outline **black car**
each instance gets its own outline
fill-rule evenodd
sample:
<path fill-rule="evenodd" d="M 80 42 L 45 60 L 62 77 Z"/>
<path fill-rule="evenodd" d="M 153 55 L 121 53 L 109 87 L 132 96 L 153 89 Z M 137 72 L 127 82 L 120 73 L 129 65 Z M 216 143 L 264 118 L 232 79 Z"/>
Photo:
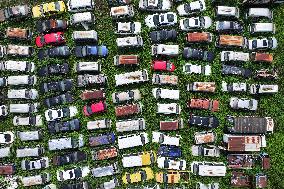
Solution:
<path fill-rule="evenodd" d="M 57 155 L 53 157 L 52 161 L 55 166 L 60 166 L 68 164 L 75 163 L 87 160 L 87 154 L 83 152 L 79 151 L 76 151 L 74 152 L 62 155 Z"/>
<path fill-rule="evenodd" d="M 165 41 L 171 40 L 175 40 L 177 37 L 177 32 L 174 30 L 160 30 L 158 31 L 152 31 L 150 34 L 151 41 L 154 43 Z"/>
<path fill-rule="evenodd" d="M 222 74 L 227 75 L 238 75 L 242 76 L 246 78 L 248 78 L 252 75 L 252 71 L 248 69 L 240 67 L 233 66 L 227 65 L 223 65 L 222 68 Z"/>
<path fill-rule="evenodd" d="M 54 82 L 44 83 L 41 85 L 40 90 L 43 93 L 47 93 L 45 92 L 53 91 L 57 92 L 58 91 L 70 91 L 72 89 L 73 85 L 72 79 L 65 79 L 67 80 L 58 81 Z"/>
<path fill-rule="evenodd" d="M 39 69 L 38 74 L 38 75 L 42 77 L 43 76 L 55 75 L 60 74 L 65 74 L 69 73 L 69 67 L 68 63 L 65 63 L 61 64 L 51 64 L 43 67 Z"/>
<path fill-rule="evenodd" d="M 49 133 L 56 133 L 72 131 L 78 131 L 80 128 L 80 121 L 78 119 L 75 119 L 71 120 L 62 122 L 60 121 L 56 121 L 48 122 L 48 129 Z"/>
<path fill-rule="evenodd" d="M 241 23 L 236 21 L 217 21 L 216 24 L 216 31 L 219 33 L 242 33 L 243 31 L 243 27 Z"/>
<path fill-rule="evenodd" d="M 62 189 L 90 189 L 90 186 L 88 182 L 86 181 L 82 181 L 84 182 L 80 182 L 68 184 L 64 184 L 59 188 Z"/>
<path fill-rule="evenodd" d="M 188 121 L 190 126 L 192 125 L 197 126 L 208 128 L 215 128 L 219 126 L 219 120 L 214 116 L 203 117 L 201 116 L 196 116 L 192 115 L 189 119 Z"/>
<path fill-rule="evenodd" d="M 189 59 L 199 60 L 210 61 L 210 62 L 214 60 L 214 54 L 213 52 L 199 49 L 195 49 L 187 47 L 185 49 L 184 47 L 183 56 L 184 58 Z"/>
<path fill-rule="evenodd" d="M 46 105 L 44 106 L 50 107 L 63 104 L 68 103 L 69 103 L 73 102 L 74 98 L 73 97 L 70 93 L 64 93 L 66 94 L 61 94 L 61 95 L 45 99 L 43 103 L 44 104 Z"/>
<path fill-rule="evenodd" d="M 59 20 L 52 19 L 48 20 L 38 21 L 36 24 L 36 28 L 39 33 L 45 33 L 50 32 L 61 31 L 66 30 L 67 26 L 67 21 L 65 20 Z"/>
<path fill-rule="evenodd" d="M 45 58 L 49 58 L 62 57 L 66 57 L 70 56 L 71 52 L 68 46 L 59 46 L 61 47 L 56 47 L 48 49 L 43 49 L 39 50 L 38 56 L 40 60 L 41 60 Z"/>

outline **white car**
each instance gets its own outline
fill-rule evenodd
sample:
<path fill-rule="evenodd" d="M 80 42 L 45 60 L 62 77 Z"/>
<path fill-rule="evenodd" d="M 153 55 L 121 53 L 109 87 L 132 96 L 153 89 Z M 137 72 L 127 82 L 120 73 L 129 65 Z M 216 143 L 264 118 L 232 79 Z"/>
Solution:
<path fill-rule="evenodd" d="M 183 67 L 183 72 L 190 74 L 202 74 L 207 75 L 205 76 L 211 75 L 211 66 L 209 65 L 204 66 L 200 65 L 196 65 L 187 63 L 187 65 L 186 63 Z"/>
<path fill-rule="evenodd" d="M 130 37 L 117 38 L 116 41 L 117 45 L 119 48 L 123 48 L 138 47 L 142 47 L 143 45 L 143 40 L 141 36 L 132 36 Z"/>
<path fill-rule="evenodd" d="M 275 49 L 277 46 L 277 39 L 274 37 L 269 37 L 267 38 L 257 38 L 249 40 L 248 41 L 248 46 L 249 50 L 260 50 Z"/>
<path fill-rule="evenodd" d="M 277 93 L 278 91 L 278 87 L 279 89 L 278 85 L 267 85 L 257 84 L 253 84 L 251 85 L 250 86 L 250 94 L 270 94 Z"/>
<path fill-rule="evenodd" d="M 76 72 L 101 72 L 101 64 L 98 62 L 78 62 L 75 66 L 75 68 Z"/>
<path fill-rule="evenodd" d="M 273 23 L 252 23 L 251 25 L 250 23 L 249 30 L 251 34 L 260 33 L 270 33 L 275 34 L 276 29 L 276 25 Z"/>
<path fill-rule="evenodd" d="M 33 100 L 37 98 L 38 96 L 38 91 L 34 89 L 9 89 L 7 95 L 8 99 L 31 99 Z"/>
<path fill-rule="evenodd" d="M 19 75 L 15 76 L 8 76 L 7 79 L 7 85 L 35 85 L 37 81 L 37 77 L 33 75 L 32 76 L 28 75 Z"/>
<path fill-rule="evenodd" d="M 3 71 L 11 71 L 15 72 L 19 71 L 24 72 L 33 72 L 35 69 L 35 64 L 33 62 L 21 61 L 17 61 L 7 60 L 9 61 L 0 62 L 0 70 Z"/>
<path fill-rule="evenodd" d="M 139 22 L 118 22 L 116 28 L 116 32 L 114 33 L 121 35 L 138 34 L 140 34 L 141 30 L 141 23 Z"/>
<path fill-rule="evenodd" d="M 155 44 L 157 45 L 152 45 L 151 49 L 152 49 L 151 51 L 153 56 L 158 56 L 158 55 L 174 57 L 179 55 L 179 45 L 173 45 L 159 44 Z"/>
<path fill-rule="evenodd" d="M 133 134 L 121 136 L 118 137 L 118 145 L 119 149 L 123 149 L 136 147 L 139 146 L 143 146 L 149 142 L 148 138 L 148 134 L 144 132 L 140 133 Z"/>
<path fill-rule="evenodd" d="M 224 62 L 231 61 L 248 62 L 250 60 L 250 56 L 249 53 L 242 52 L 230 51 L 222 51 L 221 54 L 221 61 Z"/>
<path fill-rule="evenodd" d="M 18 138 L 22 141 L 36 141 L 41 139 L 42 137 L 42 132 L 40 131 L 19 131 L 17 132 Z"/>
<path fill-rule="evenodd" d="M 152 142 L 157 143 L 164 145 L 178 146 L 180 145 L 180 141 L 181 137 L 180 135 L 176 135 L 174 138 L 174 136 L 170 136 L 160 132 L 152 132 Z"/>
<path fill-rule="evenodd" d="M 271 21 L 273 18 L 273 11 L 272 11 L 268 8 L 249 8 L 249 9 L 245 16 L 247 19 L 250 18 L 252 19 L 265 18 L 269 19 Z"/>
<path fill-rule="evenodd" d="M 74 106 L 69 106 L 71 107 L 67 107 L 60 109 L 50 109 L 45 111 L 45 117 L 47 121 L 53 121 L 59 119 L 65 118 L 66 117 L 70 118 L 75 116 L 78 112 L 77 108 Z"/>
<path fill-rule="evenodd" d="M 238 19 L 240 15 L 240 13 L 239 8 L 235 7 L 223 6 L 217 6 L 216 12 L 216 16 L 219 17 L 225 17 L 234 18 Z"/>
<path fill-rule="evenodd" d="M 200 182 L 198 182 L 196 188 L 197 189 L 219 189 L 219 183 L 215 182 L 214 183 L 204 184 Z"/>
<path fill-rule="evenodd" d="M 222 81 L 222 91 L 225 92 L 246 92 L 247 90 L 247 84 L 245 83 L 228 83 L 224 81 Z"/>
<path fill-rule="evenodd" d="M 72 169 L 62 170 L 58 170 L 57 173 L 57 180 L 60 181 L 72 180 L 87 177 L 90 172 L 90 170 L 88 166 L 84 166 L 86 167 L 77 167 Z"/>
<path fill-rule="evenodd" d="M 145 19 L 145 23 L 149 28 L 153 28 L 169 26 L 173 26 L 173 25 L 177 24 L 177 17 L 176 13 L 172 12 L 166 12 L 168 13 L 163 13 L 159 14 L 157 13 L 152 15 L 148 15 Z"/>
<path fill-rule="evenodd" d="M 171 6 L 172 6 L 172 2 L 169 0 L 140 0 L 139 3 L 139 9 L 143 10 L 152 11 L 166 11 L 170 10 Z"/>
<path fill-rule="evenodd" d="M 68 8 L 69 11 L 72 12 L 81 12 L 90 11 L 94 9 L 95 7 L 95 1 L 93 0 L 68 0 L 67 4 Z"/>
<path fill-rule="evenodd" d="M 13 143 L 15 136 L 14 138 L 14 133 L 10 131 L 5 131 L 7 132 L 0 132 L 0 144 L 9 144 Z"/>
<path fill-rule="evenodd" d="M 129 72 L 121 74 L 119 74 L 115 75 L 115 78 L 116 86 L 125 85 L 131 84 L 144 82 L 148 81 L 148 74 L 146 69 L 139 71 Z"/>
<path fill-rule="evenodd" d="M 176 103 L 165 103 L 167 104 L 158 103 L 157 106 L 157 113 L 160 114 L 180 114 L 181 111 L 181 107 Z"/>
<path fill-rule="evenodd" d="M 166 89 L 158 88 L 153 88 L 152 91 L 153 96 L 157 99 L 164 99 L 179 100 L 180 92 L 179 90 Z"/>
<path fill-rule="evenodd" d="M 112 99 L 113 103 L 120 103 L 130 101 L 136 101 L 141 99 L 141 94 L 139 90 L 137 89 L 133 89 L 131 90 L 119 92 L 116 92 L 112 94 Z"/>
<path fill-rule="evenodd" d="M 195 1 L 188 3 L 180 5 L 177 8 L 178 13 L 180 16 L 184 16 L 193 14 L 201 12 L 206 10 L 206 5 L 204 0 L 198 0 L 196 1 Z"/>
<path fill-rule="evenodd" d="M 97 119 L 99 120 L 88 121 L 87 124 L 87 129 L 90 130 L 94 130 L 101 129 L 110 128 L 111 126 L 111 120 L 109 119 Z"/>
<path fill-rule="evenodd" d="M 197 30 L 203 29 L 207 29 L 207 28 L 211 27 L 212 23 L 212 19 L 210 17 L 206 16 L 199 16 L 201 17 L 197 17 L 185 18 L 180 20 L 180 29 L 184 31 Z"/>
<path fill-rule="evenodd" d="M 9 108 L 9 112 L 12 113 L 33 113 L 38 112 L 39 104 L 40 103 L 36 103 L 32 104 L 27 103 L 25 104 L 10 104 Z"/>
<path fill-rule="evenodd" d="M 208 145 L 205 147 L 201 145 L 193 145 L 191 148 L 192 155 L 195 156 L 213 157 L 220 157 L 220 148 L 217 147 L 212 145 Z"/>
<path fill-rule="evenodd" d="M 243 109 L 247 110 L 256 111 L 258 106 L 258 101 L 254 99 L 247 99 L 243 98 L 231 97 L 230 102 L 230 104 L 231 108 L 236 109 Z"/>
<path fill-rule="evenodd" d="M 49 173 L 45 173 L 45 172 L 37 175 L 22 177 L 20 177 L 21 182 L 24 187 L 39 185 L 48 184 L 46 183 L 50 182 L 51 178 L 51 174 Z"/>
<path fill-rule="evenodd" d="M 146 128 L 146 123 L 144 118 L 139 118 L 135 119 L 121 120 L 117 120 L 116 123 L 116 131 L 119 132 L 123 132 L 136 131 L 145 130 Z"/>
<path fill-rule="evenodd" d="M 145 151 L 143 152 L 134 153 L 128 154 L 124 154 L 122 157 L 122 166 L 125 168 L 135 167 L 139 167 L 153 165 L 156 161 L 156 155 L 154 151 Z"/>
<path fill-rule="evenodd" d="M 84 12 L 80 13 L 76 13 L 72 15 L 71 14 L 70 23 L 72 25 L 77 25 L 81 24 L 84 28 L 85 30 L 89 30 L 89 26 L 90 24 L 94 24 L 95 20 L 95 17 L 93 13 L 91 12 Z"/>
<path fill-rule="evenodd" d="M 193 161 L 191 164 L 191 171 L 194 175 L 205 176 L 220 176 L 224 177 L 226 174 L 226 165 L 222 162 L 201 162 Z"/>
<path fill-rule="evenodd" d="M 186 161 L 184 160 L 176 160 L 165 157 L 158 157 L 157 160 L 158 167 L 162 169 L 177 170 L 185 170 L 186 168 Z"/>
<path fill-rule="evenodd" d="M 49 158 L 47 157 L 42 157 L 42 158 L 34 160 L 22 160 L 21 163 L 21 169 L 24 170 L 35 170 L 49 167 Z"/>
<path fill-rule="evenodd" d="M 48 140 L 48 149 L 51 151 L 57 150 L 72 149 L 80 148 L 80 147 L 84 146 L 84 142 L 83 135 L 81 134 L 77 137 L 65 137 L 54 139 L 52 139 Z"/>
<path fill-rule="evenodd" d="M 8 109 L 6 105 L 0 105 L 0 117 L 2 117 L 3 115 L 3 117 L 8 115 Z"/>

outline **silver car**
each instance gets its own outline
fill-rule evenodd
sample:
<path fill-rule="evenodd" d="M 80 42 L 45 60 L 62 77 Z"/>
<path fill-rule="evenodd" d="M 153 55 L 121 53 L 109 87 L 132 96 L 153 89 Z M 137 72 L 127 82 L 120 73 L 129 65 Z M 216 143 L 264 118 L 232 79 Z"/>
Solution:
<path fill-rule="evenodd" d="M 31 103 L 28 103 L 24 104 L 10 104 L 9 109 L 10 111 L 8 112 L 13 113 L 32 113 L 37 112 L 39 107 L 39 103 L 29 104 Z"/>
<path fill-rule="evenodd" d="M 16 76 L 8 76 L 7 79 L 7 85 L 35 85 L 37 81 L 37 77 L 33 75 L 29 76 L 31 75 L 20 75 Z"/>
<path fill-rule="evenodd" d="M 119 173 L 118 165 L 119 164 L 115 163 L 113 164 L 112 164 L 108 166 L 93 168 L 91 171 L 93 176 L 96 177 L 101 177 L 114 175 L 118 173 Z"/>
<path fill-rule="evenodd" d="M 230 100 L 230 104 L 231 108 L 236 109 L 241 109 L 255 111 L 257 110 L 258 102 L 257 100 L 253 99 L 249 99 L 233 97 Z"/>
<path fill-rule="evenodd" d="M 8 89 L 8 93 L 7 95 L 8 99 L 31 99 L 33 100 L 37 98 L 38 96 L 38 91 L 34 89 L 10 89 L 9 91 Z"/>

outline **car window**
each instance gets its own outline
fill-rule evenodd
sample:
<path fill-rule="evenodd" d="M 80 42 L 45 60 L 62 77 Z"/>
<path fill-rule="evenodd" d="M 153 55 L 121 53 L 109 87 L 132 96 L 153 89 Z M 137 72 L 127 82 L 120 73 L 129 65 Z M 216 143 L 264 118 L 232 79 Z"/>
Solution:
<path fill-rule="evenodd" d="M 160 21 L 163 22 L 164 22 L 164 15 L 160 15 Z"/>
<path fill-rule="evenodd" d="M 167 18 L 168 22 L 173 22 L 174 20 L 174 15 L 172 14 L 167 14 Z"/>
<path fill-rule="evenodd" d="M 266 47 L 268 46 L 267 40 L 263 40 L 263 46 Z"/>

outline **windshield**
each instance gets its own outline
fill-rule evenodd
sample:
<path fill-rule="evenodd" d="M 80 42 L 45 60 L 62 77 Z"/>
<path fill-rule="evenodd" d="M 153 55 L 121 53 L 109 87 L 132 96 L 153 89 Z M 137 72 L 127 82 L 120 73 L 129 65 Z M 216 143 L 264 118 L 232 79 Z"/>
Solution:
<path fill-rule="evenodd" d="M 224 55 L 224 60 L 227 61 L 229 60 L 229 56 L 230 52 L 225 52 Z"/>
<path fill-rule="evenodd" d="M 253 48 L 257 48 L 257 40 L 253 40 L 252 42 L 252 46 Z"/>
<path fill-rule="evenodd" d="M 155 25 L 158 25 L 159 23 L 159 15 L 154 15 L 153 17 L 153 21 Z"/>
<path fill-rule="evenodd" d="M 200 26 L 205 26 L 205 21 L 204 17 L 200 17 L 199 19 L 200 23 Z M 196 25 L 198 25 L 197 23 Z"/>
<path fill-rule="evenodd" d="M 273 47 L 273 41 L 274 40 L 270 39 L 268 41 L 268 47 L 271 48 Z"/>

